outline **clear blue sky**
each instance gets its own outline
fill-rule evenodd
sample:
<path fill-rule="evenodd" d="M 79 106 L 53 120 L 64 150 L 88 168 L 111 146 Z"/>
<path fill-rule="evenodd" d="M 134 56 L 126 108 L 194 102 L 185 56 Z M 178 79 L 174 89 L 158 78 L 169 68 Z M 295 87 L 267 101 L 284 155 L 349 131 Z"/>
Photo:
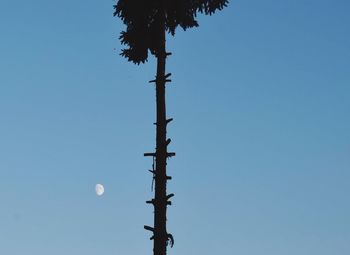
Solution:
<path fill-rule="evenodd" d="M 168 112 L 175 120 L 169 127 L 169 136 L 173 141 L 170 148 L 178 154 L 168 164 L 173 179 L 168 190 L 175 193 L 173 206 L 169 208 L 168 229 L 175 237 L 175 245 L 168 254 L 289 255 L 350 255 L 350 2 L 346 0 L 304 0 L 288 1 L 232 0 L 228 8 L 212 17 L 200 17 L 200 27 L 186 32 L 179 31 L 176 37 L 168 39 L 168 49 L 174 53 L 168 63 L 168 71 L 173 73 L 173 82 L 168 88 Z M 151 254 L 152 248 L 149 233 L 143 230 L 143 224 L 152 225 L 152 208 L 143 202 L 152 197 L 149 170 L 152 162 L 142 154 L 154 149 L 154 126 L 155 114 L 154 89 L 146 82 L 154 77 L 155 63 L 152 58 L 146 65 L 135 66 L 118 55 L 121 48 L 118 37 L 123 27 L 120 21 L 112 16 L 114 2 L 93 0 L 31 1 L 1 0 L 0 13 L 0 255 L 97 255 L 128 255 Z M 105 196 L 97 197 L 94 193 L 94 185 L 99 182 L 106 186 Z"/>

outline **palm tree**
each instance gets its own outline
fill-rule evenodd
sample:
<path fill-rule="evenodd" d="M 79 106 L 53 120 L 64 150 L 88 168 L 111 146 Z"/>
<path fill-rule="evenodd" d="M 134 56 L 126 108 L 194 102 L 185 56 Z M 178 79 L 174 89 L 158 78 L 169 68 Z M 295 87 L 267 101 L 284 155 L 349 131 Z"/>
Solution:
<path fill-rule="evenodd" d="M 155 197 L 146 203 L 153 204 L 154 208 L 154 227 L 144 226 L 145 229 L 154 232 L 150 240 L 154 240 L 153 255 L 166 255 L 166 248 L 168 244 L 173 245 L 174 241 L 172 235 L 167 232 L 166 225 L 166 214 L 167 206 L 172 203 L 168 200 L 175 194 L 167 194 L 166 188 L 167 182 L 171 178 L 166 172 L 167 158 L 176 155 L 172 152 L 168 152 L 167 147 L 171 140 L 167 138 L 166 133 L 167 125 L 172 119 L 166 119 L 165 87 L 166 83 L 172 81 L 168 79 L 171 74 L 166 74 L 166 59 L 171 53 L 166 52 L 166 33 L 170 33 L 174 37 L 176 28 L 179 26 L 185 30 L 199 25 L 196 19 L 197 13 L 203 13 L 210 16 L 218 10 L 222 10 L 228 4 L 228 0 L 117 0 L 114 15 L 120 17 L 126 26 L 126 30 L 121 32 L 120 39 L 122 44 L 128 47 L 122 50 L 121 55 L 136 64 L 147 62 L 149 52 L 155 56 L 157 60 L 157 66 L 156 79 L 149 82 L 154 82 L 156 87 L 156 151 L 153 153 L 145 153 L 144 156 L 152 156 L 155 163 L 155 167 L 151 171 L 155 180 Z"/>

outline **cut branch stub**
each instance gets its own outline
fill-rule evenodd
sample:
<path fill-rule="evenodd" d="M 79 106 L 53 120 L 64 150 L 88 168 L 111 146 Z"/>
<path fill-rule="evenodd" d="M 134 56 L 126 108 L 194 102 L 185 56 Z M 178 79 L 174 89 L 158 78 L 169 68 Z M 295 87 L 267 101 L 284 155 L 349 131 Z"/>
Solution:
<path fill-rule="evenodd" d="M 172 203 L 173 202 L 169 201 L 170 198 L 174 196 L 174 194 L 172 193 L 166 196 L 167 204 L 167 205 L 171 205 Z"/>
<path fill-rule="evenodd" d="M 168 152 L 167 155 L 167 157 L 172 157 L 176 155 L 176 153 L 174 152 Z"/>
<path fill-rule="evenodd" d="M 173 234 L 169 234 L 168 232 L 167 237 L 168 240 L 167 243 L 169 240 L 171 248 L 173 247 L 174 243 L 174 239 L 172 235 Z"/>
<path fill-rule="evenodd" d="M 166 124 L 171 123 L 169 122 L 173 121 L 173 118 L 168 119 L 166 120 Z"/>
<path fill-rule="evenodd" d="M 168 119 L 166 120 L 166 124 L 171 123 L 169 122 L 173 121 L 173 118 Z M 159 124 L 155 122 L 156 123 L 152 123 L 155 125 Z"/>
<path fill-rule="evenodd" d="M 169 73 L 164 76 L 162 77 L 156 77 L 156 79 L 148 81 L 150 82 L 148 83 L 166 82 L 164 83 L 168 82 L 172 82 L 171 81 L 170 79 L 166 79 L 171 76 L 171 73 Z"/>
<path fill-rule="evenodd" d="M 145 157 L 150 156 L 155 157 L 156 155 L 156 153 L 144 153 L 144 155 Z"/>
<path fill-rule="evenodd" d="M 155 204 L 155 200 L 153 199 L 145 202 L 148 204 L 153 204 L 154 205 Z"/>
<path fill-rule="evenodd" d="M 172 193 L 166 196 L 167 201 L 168 200 L 175 195 Z"/>
<path fill-rule="evenodd" d="M 154 228 L 150 227 L 151 226 L 144 225 L 144 229 L 149 231 L 154 232 Z"/>

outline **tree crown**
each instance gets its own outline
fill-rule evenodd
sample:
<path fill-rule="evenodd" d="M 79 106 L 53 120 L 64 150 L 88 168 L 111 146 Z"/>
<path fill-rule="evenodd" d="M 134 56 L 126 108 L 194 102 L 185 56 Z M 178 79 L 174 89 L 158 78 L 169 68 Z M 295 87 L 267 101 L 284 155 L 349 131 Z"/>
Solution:
<path fill-rule="evenodd" d="M 179 26 L 185 30 L 189 28 L 197 27 L 198 23 L 196 19 L 197 13 L 203 13 L 207 15 L 211 15 L 227 6 L 229 0 L 117 0 L 117 4 L 114 7 L 114 16 L 118 16 L 126 26 L 126 30 L 121 32 L 120 39 L 122 44 L 128 47 L 122 50 L 121 55 L 133 62 L 137 64 L 144 63 L 148 58 L 148 51 L 155 55 L 159 46 L 160 33 L 162 28 L 174 36 L 176 28 Z"/>

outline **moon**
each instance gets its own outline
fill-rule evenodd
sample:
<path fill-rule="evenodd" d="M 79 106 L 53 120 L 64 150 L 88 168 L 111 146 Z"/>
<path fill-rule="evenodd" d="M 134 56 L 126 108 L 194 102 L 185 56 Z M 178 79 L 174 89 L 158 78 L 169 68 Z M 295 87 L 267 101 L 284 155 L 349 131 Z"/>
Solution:
<path fill-rule="evenodd" d="M 104 193 L 104 186 L 101 184 L 96 184 L 95 189 L 95 191 L 98 196 L 102 196 Z"/>

